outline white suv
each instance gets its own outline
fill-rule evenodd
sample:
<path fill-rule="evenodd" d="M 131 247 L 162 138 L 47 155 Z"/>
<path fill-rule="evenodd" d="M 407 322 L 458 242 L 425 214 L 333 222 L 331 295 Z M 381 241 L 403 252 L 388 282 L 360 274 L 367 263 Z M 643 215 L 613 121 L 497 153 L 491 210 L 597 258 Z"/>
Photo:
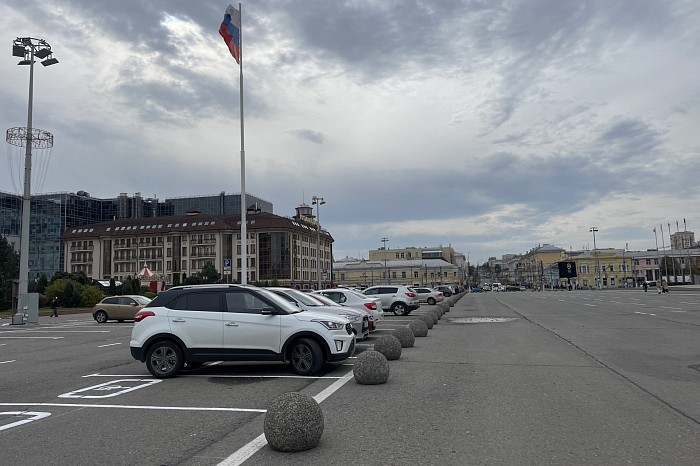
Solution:
<path fill-rule="evenodd" d="M 176 376 L 185 364 L 196 367 L 207 361 L 278 361 L 289 362 L 294 372 L 303 375 L 316 374 L 325 362 L 343 361 L 354 353 L 355 341 L 352 326 L 348 319 L 338 316 L 301 310 L 272 292 L 257 287 L 244 285 L 195 285 L 175 287 L 159 295 L 135 316 L 130 345 L 132 357 L 144 363 L 155 378 L 166 378 Z"/>
<path fill-rule="evenodd" d="M 382 307 L 384 311 L 390 311 L 397 315 L 406 316 L 412 311 L 421 307 L 416 293 L 406 286 L 400 285 L 382 285 L 367 288 L 363 292 L 364 295 L 380 299 Z"/>

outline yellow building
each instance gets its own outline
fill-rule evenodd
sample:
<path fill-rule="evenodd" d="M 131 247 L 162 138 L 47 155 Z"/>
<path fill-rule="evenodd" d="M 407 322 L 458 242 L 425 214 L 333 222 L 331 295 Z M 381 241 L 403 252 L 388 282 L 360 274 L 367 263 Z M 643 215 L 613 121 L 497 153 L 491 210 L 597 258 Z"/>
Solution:
<path fill-rule="evenodd" d="M 577 274 L 576 279 L 572 279 L 572 283 L 584 288 L 614 288 L 631 285 L 633 277 L 631 272 L 632 268 L 632 256 L 629 252 L 625 255 L 623 250 L 615 249 L 599 249 L 591 251 L 585 251 L 581 253 L 571 254 L 567 254 L 565 259 L 576 262 Z"/>
<path fill-rule="evenodd" d="M 441 259 L 455 265 L 455 253 L 452 247 L 446 247 L 440 246 L 429 248 L 420 248 L 410 247 L 397 249 L 383 248 L 369 251 L 369 261 L 381 261 L 404 260 L 427 259 Z"/>
<path fill-rule="evenodd" d="M 356 287 L 390 283 L 400 285 L 418 285 L 433 286 L 448 283 L 463 283 L 465 271 L 459 267 L 440 259 L 413 259 L 411 260 L 402 260 L 386 261 L 386 267 L 384 261 L 365 260 L 348 262 L 335 262 L 333 268 L 333 282 L 339 285 Z"/>
<path fill-rule="evenodd" d="M 541 287 L 544 281 L 544 268 L 562 260 L 562 257 L 565 252 L 562 248 L 547 244 L 533 248 L 524 255 L 519 261 L 522 279 L 525 282 L 531 287 L 537 288 Z"/>

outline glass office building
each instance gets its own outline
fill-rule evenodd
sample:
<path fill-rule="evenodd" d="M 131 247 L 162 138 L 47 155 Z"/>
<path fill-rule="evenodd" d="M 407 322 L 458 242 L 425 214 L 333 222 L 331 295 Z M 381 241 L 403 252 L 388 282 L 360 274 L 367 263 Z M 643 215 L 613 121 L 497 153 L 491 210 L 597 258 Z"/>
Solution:
<path fill-rule="evenodd" d="M 192 208 L 211 215 L 232 214 L 240 214 L 240 194 L 225 194 L 167 199 L 161 202 L 153 198 L 143 198 L 139 192 L 132 196 L 122 193 L 117 198 L 101 199 L 92 197 L 85 190 L 75 193 L 55 193 L 32 195 L 30 221 L 29 280 L 35 280 L 43 273 L 49 278 L 64 265 L 65 251 L 59 238 L 68 228 L 126 218 L 183 215 Z M 19 238 L 21 234 L 22 199 L 20 195 L 0 191 L 0 233 L 19 249 Z M 255 205 L 263 212 L 273 213 L 272 203 L 246 193 L 247 204 L 251 206 Z"/>

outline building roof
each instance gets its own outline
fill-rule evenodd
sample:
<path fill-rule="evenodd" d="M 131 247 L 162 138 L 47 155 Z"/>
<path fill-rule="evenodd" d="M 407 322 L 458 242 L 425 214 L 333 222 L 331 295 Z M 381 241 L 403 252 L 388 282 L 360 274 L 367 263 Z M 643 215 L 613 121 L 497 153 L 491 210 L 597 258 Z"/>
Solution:
<path fill-rule="evenodd" d="M 122 219 L 69 228 L 61 236 L 62 240 L 80 239 L 91 237 L 114 236 L 117 231 L 119 236 L 139 236 L 144 234 L 153 234 L 155 229 L 156 233 L 165 234 L 178 232 L 182 233 L 207 232 L 240 230 L 241 215 L 213 215 L 202 213 L 191 213 L 187 215 Z M 261 212 L 247 215 L 246 221 L 248 231 L 281 229 L 298 231 L 306 234 L 316 233 L 316 228 L 291 218 L 278 216 L 270 213 Z M 321 230 L 321 234 L 327 240 L 333 241 L 332 236 L 325 230 Z"/>
<path fill-rule="evenodd" d="M 386 261 L 386 268 L 420 268 L 424 267 L 433 268 L 457 268 L 459 267 L 442 259 L 413 259 L 409 260 L 390 260 Z M 338 270 L 348 268 L 353 268 L 372 267 L 370 268 L 384 267 L 384 261 L 372 260 L 374 261 L 342 262 L 334 262 L 333 266 L 334 270 Z"/>

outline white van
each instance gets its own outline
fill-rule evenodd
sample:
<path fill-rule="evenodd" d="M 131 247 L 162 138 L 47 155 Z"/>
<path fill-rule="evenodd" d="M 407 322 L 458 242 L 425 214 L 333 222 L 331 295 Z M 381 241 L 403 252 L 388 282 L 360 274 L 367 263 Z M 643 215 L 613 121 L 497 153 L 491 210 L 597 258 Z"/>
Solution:
<path fill-rule="evenodd" d="M 506 291 L 506 290 L 505 286 L 499 283 L 494 283 L 491 285 L 491 289 L 494 291 Z"/>

